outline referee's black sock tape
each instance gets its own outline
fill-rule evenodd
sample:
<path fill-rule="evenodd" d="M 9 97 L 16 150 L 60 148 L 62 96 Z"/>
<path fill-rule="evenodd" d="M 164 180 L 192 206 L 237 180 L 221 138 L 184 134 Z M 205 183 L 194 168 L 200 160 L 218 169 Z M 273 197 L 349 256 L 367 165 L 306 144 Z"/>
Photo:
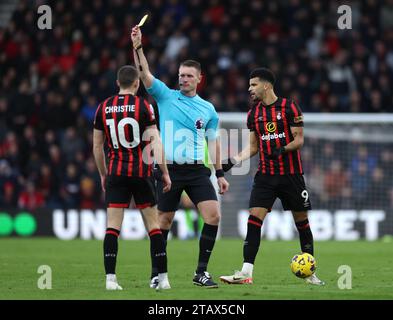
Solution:
<path fill-rule="evenodd" d="M 230 157 L 232 158 L 227 159 L 227 163 L 222 163 L 222 168 L 224 171 L 225 172 L 229 171 L 231 168 L 237 164 L 237 161 L 233 158 L 235 157 Z"/>
<path fill-rule="evenodd" d="M 256 256 L 258 252 L 260 244 L 261 238 L 261 229 L 263 221 L 257 217 L 253 215 L 249 215 L 247 226 L 247 233 L 243 248 L 243 254 L 244 262 L 254 264 Z"/>
<path fill-rule="evenodd" d="M 215 174 L 217 178 L 224 177 L 225 175 L 224 170 L 222 169 L 217 169 Z"/>
<path fill-rule="evenodd" d="M 207 267 L 210 257 L 212 251 L 214 246 L 217 234 L 218 229 L 218 225 L 212 225 L 204 223 L 199 242 L 199 255 L 198 264 L 197 268 L 196 273 L 201 273 L 207 270 Z"/>

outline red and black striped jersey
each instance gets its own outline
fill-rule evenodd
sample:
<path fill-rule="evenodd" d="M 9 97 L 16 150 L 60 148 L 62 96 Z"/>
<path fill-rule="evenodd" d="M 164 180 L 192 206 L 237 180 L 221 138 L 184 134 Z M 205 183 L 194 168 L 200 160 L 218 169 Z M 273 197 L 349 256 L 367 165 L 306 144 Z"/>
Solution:
<path fill-rule="evenodd" d="M 93 128 L 104 131 L 107 145 L 109 150 L 108 155 L 108 175 L 136 177 L 148 177 L 152 176 L 153 165 L 151 157 L 150 141 L 144 141 L 142 137 L 147 127 L 156 124 L 153 107 L 147 101 L 142 98 L 128 94 L 118 94 L 107 99 L 99 105 L 96 111 Z"/>
<path fill-rule="evenodd" d="M 257 137 L 260 158 L 258 170 L 263 174 L 272 175 L 303 174 L 302 164 L 300 151 L 298 150 L 280 155 L 277 159 L 271 159 L 268 157 L 274 149 L 287 145 L 294 140 L 290 127 L 303 127 L 303 116 L 301 110 L 293 100 L 282 98 L 278 98 L 276 102 L 266 107 L 260 102 L 249 110 L 247 117 L 247 126 L 250 130 L 255 132 Z"/>

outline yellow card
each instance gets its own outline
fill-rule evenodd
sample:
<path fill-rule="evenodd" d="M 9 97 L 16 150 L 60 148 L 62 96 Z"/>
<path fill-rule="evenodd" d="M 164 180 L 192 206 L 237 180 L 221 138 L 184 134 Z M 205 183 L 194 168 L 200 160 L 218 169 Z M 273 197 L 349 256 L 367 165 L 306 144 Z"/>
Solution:
<path fill-rule="evenodd" d="M 138 25 L 138 27 L 144 26 L 143 25 L 147 19 L 148 17 L 147 13 L 140 21 Z"/>

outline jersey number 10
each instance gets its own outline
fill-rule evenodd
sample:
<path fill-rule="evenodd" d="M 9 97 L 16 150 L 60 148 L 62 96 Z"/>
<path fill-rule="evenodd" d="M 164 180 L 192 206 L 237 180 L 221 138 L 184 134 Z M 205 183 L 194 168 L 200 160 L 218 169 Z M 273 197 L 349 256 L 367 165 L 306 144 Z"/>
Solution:
<path fill-rule="evenodd" d="M 119 146 L 119 142 L 123 147 L 128 148 L 133 148 L 139 145 L 140 141 L 140 131 L 138 122 L 132 118 L 124 118 L 120 120 L 117 126 L 117 130 L 119 139 L 117 139 L 116 128 L 114 119 L 106 119 L 106 123 L 109 127 L 113 147 L 118 150 Z M 125 134 L 125 127 L 127 124 L 131 126 L 133 134 L 133 141 L 127 141 Z"/>

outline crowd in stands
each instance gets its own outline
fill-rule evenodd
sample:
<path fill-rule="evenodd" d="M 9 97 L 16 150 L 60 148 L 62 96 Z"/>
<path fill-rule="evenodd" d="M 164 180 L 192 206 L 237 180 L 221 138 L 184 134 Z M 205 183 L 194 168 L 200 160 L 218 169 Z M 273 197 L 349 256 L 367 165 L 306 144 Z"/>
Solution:
<path fill-rule="evenodd" d="M 235 0 L 221 1 L 139 0 L 45 1 L 21 0 L 6 28 L 0 30 L 0 208 L 13 207 L 32 209 L 41 207 L 88 208 L 103 207 L 100 183 L 92 154 L 92 122 L 98 103 L 117 92 L 115 83 L 117 70 L 121 65 L 133 63 L 129 36 L 130 30 L 144 14 L 149 13 L 149 19 L 143 27 L 143 43 L 152 73 L 172 87 L 176 87 L 179 62 L 191 58 L 201 62 L 203 73 L 199 94 L 213 103 L 218 112 L 247 111 L 249 107 L 248 76 L 253 67 L 264 66 L 271 68 L 277 76 L 276 90 L 279 95 L 294 98 L 305 112 L 393 112 L 393 0 L 345 1 L 352 9 L 352 29 L 340 30 L 337 25 L 339 2 L 318 0 L 250 1 Z M 344 206 L 350 206 L 353 201 L 365 201 L 361 193 L 370 188 L 378 188 L 393 160 L 390 149 L 374 154 L 374 149 L 366 148 L 367 160 L 333 160 L 337 145 L 330 143 L 319 144 L 320 150 L 315 149 L 310 138 L 303 156 L 311 187 L 321 204 L 335 197 Z M 52 10 L 52 29 L 39 30 L 37 6 L 48 3 Z M 306 167 L 314 151 L 326 154 L 325 165 Z M 393 187 L 383 192 L 393 206 Z M 356 146 L 358 159 L 365 153 L 361 146 Z M 142 87 L 139 94 L 147 96 Z"/>

